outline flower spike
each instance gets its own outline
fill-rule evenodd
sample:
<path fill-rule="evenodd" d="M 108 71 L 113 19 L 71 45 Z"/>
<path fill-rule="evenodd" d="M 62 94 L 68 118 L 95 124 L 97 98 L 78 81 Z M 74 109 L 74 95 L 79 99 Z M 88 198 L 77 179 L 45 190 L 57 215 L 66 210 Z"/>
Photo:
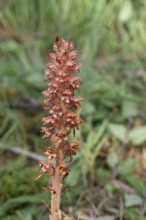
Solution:
<path fill-rule="evenodd" d="M 56 37 L 56 40 L 53 46 L 54 52 L 48 54 L 49 55 L 51 62 L 47 65 L 47 69 L 45 70 L 45 74 L 49 82 L 47 90 L 42 93 L 45 97 L 44 102 L 45 108 L 48 112 L 48 116 L 43 118 L 43 122 L 44 126 L 42 129 L 45 138 L 49 138 L 52 142 L 51 146 L 48 147 L 45 151 L 45 155 L 47 155 L 48 161 L 46 162 L 40 161 L 41 170 L 41 174 L 39 177 L 47 173 L 52 176 L 52 185 L 49 189 L 52 194 L 51 199 L 51 209 L 50 220 L 62 220 L 60 209 L 60 204 L 62 185 L 64 180 L 70 171 L 65 161 L 65 157 L 71 157 L 71 159 L 73 155 L 76 155 L 79 149 L 79 142 L 69 142 L 68 137 L 71 132 L 75 133 L 75 129 L 78 129 L 80 124 L 84 123 L 79 117 L 76 112 L 80 106 L 80 102 L 84 100 L 82 97 L 74 96 L 75 90 L 79 90 L 82 79 L 75 75 L 80 72 L 79 70 L 82 65 L 76 62 L 76 60 L 78 53 L 77 51 L 73 50 L 74 46 L 73 42 L 64 41 L 63 37 Z M 47 187 L 45 189 L 49 188 Z"/>

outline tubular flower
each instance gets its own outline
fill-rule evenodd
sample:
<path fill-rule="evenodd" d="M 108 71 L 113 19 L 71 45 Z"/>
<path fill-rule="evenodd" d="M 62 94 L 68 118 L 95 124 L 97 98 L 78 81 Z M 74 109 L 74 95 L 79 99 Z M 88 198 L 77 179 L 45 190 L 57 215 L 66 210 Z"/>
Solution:
<path fill-rule="evenodd" d="M 48 138 L 52 141 L 52 145 L 47 148 L 45 152 L 47 156 L 48 160 L 47 162 L 40 162 L 41 170 L 41 174 L 48 173 L 52 175 L 52 187 L 53 191 L 51 199 L 51 210 L 50 219 L 53 220 L 62 220 L 62 216 L 60 219 L 60 200 L 62 184 L 64 179 L 69 173 L 69 169 L 64 161 L 66 157 L 75 155 L 78 151 L 79 147 L 79 142 L 70 142 L 68 139 L 68 135 L 74 130 L 79 128 L 79 125 L 83 123 L 83 122 L 76 113 L 76 111 L 80 106 L 80 102 L 85 99 L 81 97 L 74 95 L 75 91 L 79 89 L 81 82 L 81 78 L 76 75 L 82 65 L 76 62 L 76 58 L 79 52 L 73 50 L 73 42 L 69 42 L 65 41 L 62 37 L 57 37 L 55 42 L 53 46 L 54 53 L 48 53 L 51 61 L 47 66 L 45 73 L 49 82 L 47 90 L 43 92 L 45 98 L 44 102 L 46 111 L 48 109 L 49 116 L 43 118 L 43 122 L 44 126 L 42 130 L 44 134 L 44 137 Z"/>

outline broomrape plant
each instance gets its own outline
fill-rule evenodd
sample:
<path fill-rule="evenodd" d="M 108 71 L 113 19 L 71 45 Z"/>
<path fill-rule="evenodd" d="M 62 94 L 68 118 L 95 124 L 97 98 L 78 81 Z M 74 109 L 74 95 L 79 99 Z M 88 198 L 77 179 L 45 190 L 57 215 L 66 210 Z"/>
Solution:
<path fill-rule="evenodd" d="M 78 52 L 73 50 L 74 47 L 73 42 L 69 42 L 65 41 L 62 37 L 57 37 L 55 42 L 53 46 L 54 53 L 48 53 L 51 61 L 47 66 L 45 73 L 49 82 L 47 91 L 44 91 L 43 93 L 45 97 L 44 104 L 45 102 L 45 109 L 49 112 L 49 116 L 43 118 L 44 127 L 42 129 L 45 138 L 47 138 L 51 140 L 52 145 L 47 148 L 45 152 L 48 158 L 47 162 L 41 160 L 39 163 L 41 167 L 41 172 L 38 178 L 39 178 L 44 174 L 50 174 L 52 177 L 52 187 L 46 187 L 51 193 L 51 201 L 50 216 L 50 220 L 66 220 L 71 218 L 63 218 L 61 213 L 60 206 L 61 195 L 62 187 L 64 180 L 70 171 L 65 161 L 65 157 L 71 157 L 77 153 L 79 148 L 79 142 L 71 142 L 67 139 L 72 130 L 74 134 L 76 129 L 78 129 L 80 124 L 84 123 L 83 122 L 76 113 L 80 106 L 80 102 L 85 99 L 81 97 L 74 95 L 74 92 L 80 88 L 81 78 L 75 75 L 80 72 L 79 71 L 81 64 L 75 62 Z"/>

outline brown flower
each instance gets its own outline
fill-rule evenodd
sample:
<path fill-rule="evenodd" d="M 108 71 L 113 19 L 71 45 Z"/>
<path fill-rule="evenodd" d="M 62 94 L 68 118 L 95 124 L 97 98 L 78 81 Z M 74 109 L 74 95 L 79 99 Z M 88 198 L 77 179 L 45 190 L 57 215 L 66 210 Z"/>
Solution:
<path fill-rule="evenodd" d="M 39 164 L 41 167 L 42 173 L 49 173 L 53 175 L 54 175 L 55 171 L 54 167 L 48 162 L 40 161 Z"/>
<path fill-rule="evenodd" d="M 81 82 L 81 78 L 76 76 L 75 73 L 79 72 L 80 64 L 75 62 L 78 52 L 73 50 L 73 43 L 64 41 L 62 37 L 57 37 L 55 42 L 53 46 L 55 53 L 49 53 L 49 56 L 52 62 L 47 65 L 47 70 L 46 68 L 45 73 L 49 81 L 49 86 L 48 90 L 44 91 L 43 93 L 45 97 L 44 104 L 45 102 L 45 109 L 48 109 L 51 116 L 46 117 L 42 120 L 44 124 L 49 126 L 41 130 L 45 133 L 45 137 L 50 137 L 51 140 L 59 145 L 63 143 L 63 142 L 67 140 L 67 136 L 71 131 L 73 129 L 78 128 L 79 123 L 80 124 L 84 122 L 78 117 L 74 111 L 80 107 L 80 102 L 84 100 L 82 97 L 74 96 L 74 91 L 79 89 Z"/>
<path fill-rule="evenodd" d="M 63 179 L 69 174 L 69 168 L 64 164 L 60 164 L 60 166 L 58 168 L 59 172 L 61 175 Z"/>

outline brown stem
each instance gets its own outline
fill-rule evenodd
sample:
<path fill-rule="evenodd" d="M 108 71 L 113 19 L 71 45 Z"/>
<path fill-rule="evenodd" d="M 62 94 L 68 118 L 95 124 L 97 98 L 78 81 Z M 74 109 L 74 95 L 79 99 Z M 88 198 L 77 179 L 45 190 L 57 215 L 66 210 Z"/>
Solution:
<path fill-rule="evenodd" d="M 54 191 L 54 193 L 52 193 L 51 200 L 51 209 L 50 220 L 61 220 L 60 202 L 61 196 L 62 187 L 63 183 L 61 182 L 63 182 L 59 172 L 59 168 L 58 170 L 59 165 L 63 162 L 63 154 L 61 149 L 60 148 L 59 156 L 60 157 L 56 159 L 56 164 L 55 175 L 53 176 L 53 180 L 52 187 Z"/>
<path fill-rule="evenodd" d="M 54 189 L 56 193 L 52 193 L 51 200 L 51 211 L 50 220 L 61 220 L 59 215 L 60 209 L 60 201 L 62 186 L 62 182 L 60 178 L 60 176 L 58 172 L 56 172 L 53 178 L 53 189 Z"/>

